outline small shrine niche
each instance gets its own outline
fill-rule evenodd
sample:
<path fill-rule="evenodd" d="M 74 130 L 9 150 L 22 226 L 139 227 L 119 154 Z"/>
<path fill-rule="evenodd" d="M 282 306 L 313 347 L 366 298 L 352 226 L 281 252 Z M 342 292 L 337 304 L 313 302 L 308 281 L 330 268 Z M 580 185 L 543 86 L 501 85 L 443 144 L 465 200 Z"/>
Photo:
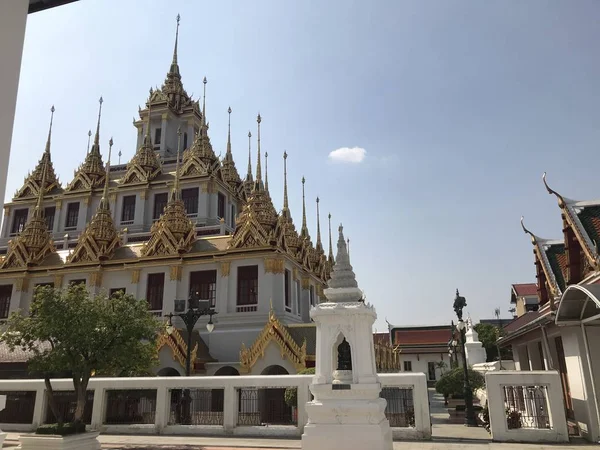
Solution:
<path fill-rule="evenodd" d="M 352 349 L 350 344 L 344 335 L 340 333 L 334 345 L 334 356 L 333 360 L 334 364 L 333 379 L 332 384 L 350 384 L 353 382 L 352 367 Z"/>

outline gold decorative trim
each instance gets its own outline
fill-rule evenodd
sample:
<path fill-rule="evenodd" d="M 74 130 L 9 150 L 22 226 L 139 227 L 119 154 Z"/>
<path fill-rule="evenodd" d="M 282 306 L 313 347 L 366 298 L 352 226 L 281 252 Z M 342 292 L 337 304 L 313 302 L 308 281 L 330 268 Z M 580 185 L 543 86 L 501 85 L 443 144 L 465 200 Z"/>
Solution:
<path fill-rule="evenodd" d="M 306 276 L 303 276 L 301 282 L 302 289 L 306 290 L 309 289 L 310 283 L 310 278 Z"/>
<path fill-rule="evenodd" d="M 117 197 L 117 193 L 115 192 L 109 194 L 109 200 L 114 203 L 115 202 Z"/>
<path fill-rule="evenodd" d="M 146 190 L 142 190 L 140 193 L 140 199 L 143 200 L 147 199 L 148 193 L 148 191 Z"/>
<path fill-rule="evenodd" d="M 182 277 L 182 267 L 181 265 L 177 265 L 175 266 L 171 266 L 170 269 L 170 280 L 173 281 L 181 281 Z"/>
<path fill-rule="evenodd" d="M 284 260 L 280 258 L 264 258 L 264 265 L 265 273 L 270 273 L 277 274 L 284 273 L 285 267 Z"/>
<path fill-rule="evenodd" d="M 161 119 L 163 120 L 167 120 L 169 116 L 168 113 L 164 113 L 161 115 Z"/>
<path fill-rule="evenodd" d="M 282 360 L 287 357 L 295 367 L 298 372 L 306 368 L 306 339 L 302 346 L 298 346 L 285 327 L 276 317 L 273 310 L 271 308 L 268 321 L 251 347 L 247 348 L 243 342 L 240 351 L 240 362 L 241 368 L 244 373 L 248 373 L 258 360 L 260 358 L 264 357 L 265 349 L 272 340 L 280 346 Z"/>
<path fill-rule="evenodd" d="M 186 367 L 186 362 L 187 344 L 181 335 L 180 331 L 176 327 L 171 335 L 164 333 L 160 335 L 157 344 L 157 352 L 161 350 L 166 345 L 171 349 L 173 356 L 173 360 L 177 361 L 182 367 Z M 198 347 L 198 342 L 191 352 L 191 362 L 195 361 L 197 357 Z M 194 364 L 191 364 L 191 370 L 194 371 Z"/>
<path fill-rule="evenodd" d="M 384 372 L 397 372 L 401 370 L 400 352 L 389 343 L 390 342 L 384 343 L 374 342 L 374 348 L 377 372 L 381 373 Z"/>
<path fill-rule="evenodd" d="M 134 284 L 138 284 L 140 279 L 140 270 L 138 269 L 133 269 L 131 273 L 131 283 Z"/>
<path fill-rule="evenodd" d="M 15 284 L 15 288 L 16 292 L 28 292 L 29 284 L 28 279 L 26 278 L 17 278 Z"/>
<path fill-rule="evenodd" d="M 62 288 L 63 283 L 64 275 L 60 274 L 54 276 L 54 287 L 58 289 Z"/>
<path fill-rule="evenodd" d="M 9 217 L 10 216 L 10 212 L 11 212 L 10 206 L 6 205 L 4 205 L 4 213 L 5 217 Z"/>
<path fill-rule="evenodd" d="M 201 192 L 204 193 L 208 193 L 208 183 L 204 182 L 202 183 L 201 184 Z"/>
<path fill-rule="evenodd" d="M 297 268 L 293 268 L 293 272 L 292 270 L 293 276 L 293 280 L 296 281 L 300 279 L 299 272 Z"/>
<path fill-rule="evenodd" d="M 222 278 L 223 277 L 225 277 L 229 276 L 230 272 L 231 263 L 228 261 L 227 262 L 223 262 L 222 261 L 220 270 Z"/>
<path fill-rule="evenodd" d="M 62 199 L 57 199 L 55 205 L 56 203 L 56 209 L 59 210 L 62 208 Z"/>
<path fill-rule="evenodd" d="M 91 202 L 91 196 L 88 196 L 84 197 L 84 203 L 87 207 Z"/>
<path fill-rule="evenodd" d="M 90 281 L 90 285 L 93 287 L 101 287 L 103 278 L 103 274 L 104 273 L 99 270 L 96 271 L 91 273 Z"/>

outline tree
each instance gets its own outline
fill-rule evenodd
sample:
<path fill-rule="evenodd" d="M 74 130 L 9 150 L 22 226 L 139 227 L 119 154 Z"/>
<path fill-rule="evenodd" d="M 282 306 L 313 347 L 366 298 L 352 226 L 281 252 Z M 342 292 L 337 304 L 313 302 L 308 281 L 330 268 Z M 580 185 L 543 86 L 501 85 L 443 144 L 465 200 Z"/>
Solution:
<path fill-rule="evenodd" d="M 474 330 L 478 333 L 479 339 L 482 343 L 486 351 L 487 357 L 487 362 L 489 362 L 498 360 L 498 347 L 496 343 L 499 337 L 503 336 L 503 330 L 494 325 L 485 323 L 480 323 L 474 326 Z M 512 359 L 512 354 L 508 348 L 501 348 L 500 352 L 503 359 Z"/>
<path fill-rule="evenodd" d="M 86 426 L 80 427 L 84 411 L 88 384 L 92 375 L 125 376 L 148 372 L 156 357 L 156 338 L 161 324 L 148 310 L 147 302 L 121 293 L 108 298 L 105 293 L 91 296 L 84 285 L 74 285 L 63 291 L 47 286 L 37 288 L 28 316 L 18 312 L 12 314 L 8 320 L 6 331 L 0 338 L 11 350 L 17 347 L 30 351 L 32 355 L 28 362 L 28 371 L 42 374 L 45 380 L 49 404 L 60 429 L 63 425 L 63 419 L 56 407 L 51 381 L 53 374 L 68 372 L 72 378 L 76 396 L 76 407 L 72 423 L 83 432 Z"/>
<path fill-rule="evenodd" d="M 284 399 L 287 405 L 291 407 L 297 407 L 297 388 L 293 387 L 288 387 L 290 388 L 286 388 L 284 395 Z M 300 375 L 315 375 L 315 368 L 306 368 L 297 373 Z"/>
<path fill-rule="evenodd" d="M 436 391 L 441 394 L 446 398 L 451 395 L 455 397 L 464 395 L 464 373 L 462 367 L 457 367 L 446 373 L 438 380 L 435 386 Z M 473 392 L 485 386 L 485 380 L 482 374 L 469 368 L 468 370 L 470 385 Z"/>
<path fill-rule="evenodd" d="M 439 361 L 434 365 L 440 370 L 440 374 L 443 376 L 448 366 L 446 362 L 444 361 Z"/>

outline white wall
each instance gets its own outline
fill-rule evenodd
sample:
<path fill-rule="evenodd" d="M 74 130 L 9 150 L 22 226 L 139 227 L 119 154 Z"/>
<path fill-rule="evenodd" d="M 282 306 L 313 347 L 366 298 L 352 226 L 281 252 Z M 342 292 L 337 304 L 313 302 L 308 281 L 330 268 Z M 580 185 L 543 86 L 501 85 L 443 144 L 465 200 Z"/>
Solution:
<path fill-rule="evenodd" d="M 443 360 L 446 364 L 448 366 L 444 369 L 446 372 L 451 370 L 450 366 L 451 366 L 448 354 L 433 353 L 415 354 L 410 354 L 400 353 L 400 370 L 404 373 L 404 361 L 410 361 L 412 364 L 412 372 L 417 373 L 425 373 L 427 381 L 436 381 L 440 379 L 442 372 L 437 366 L 435 372 L 436 376 L 435 380 L 429 380 L 428 363 L 432 362 L 436 364 Z"/>

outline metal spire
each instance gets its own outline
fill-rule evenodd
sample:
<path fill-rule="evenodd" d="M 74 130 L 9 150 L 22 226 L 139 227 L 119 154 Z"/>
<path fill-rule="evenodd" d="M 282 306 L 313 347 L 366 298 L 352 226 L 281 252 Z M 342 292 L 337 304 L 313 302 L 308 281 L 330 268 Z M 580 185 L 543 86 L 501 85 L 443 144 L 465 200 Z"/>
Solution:
<path fill-rule="evenodd" d="M 123 151 L 119 150 L 118 155 L 118 162 L 119 166 L 121 164 L 121 160 L 122 152 Z"/>
<path fill-rule="evenodd" d="M 268 191 L 268 152 L 265 152 L 265 190 Z"/>
<path fill-rule="evenodd" d="M 228 136 L 226 150 L 226 154 L 231 154 L 231 116 L 232 110 L 230 106 L 228 109 Z"/>
<path fill-rule="evenodd" d="M 257 134 L 258 132 L 257 141 L 257 163 L 256 182 L 259 188 L 263 188 L 262 181 L 261 158 L 260 149 L 260 124 L 262 120 L 261 117 L 260 112 L 257 116 Z"/>
<path fill-rule="evenodd" d="M 288 156 L 286 151 L 285 150 L 283 155 L 284 163 L 284 201 L 283 210 L 286 212 L 290 211 L 289 210 L 288 196 L 287 181 L 287 156 Z"/>
<path fill-rule="evenodd" d="M 202 128 L 207 125 L 206 124 L 206 91 L 207 79 L 205 76 L 203 79 L 203 86 L 204 84 L 203 91 L 203 101 L 202 120 L 202 124 L 201 128 Z M 204 130 L 199 131 L 203 133 Z"/>
<path fill-rule="evenodd" d="M 112 151 L 113 141 L 112 136 L 109 141 L 109 148 L 108 159 L 106 164 L 104 185 L 102 197 L 100 203 L 99 208 L 107 210 L 110 208 L 108 200 L 109 177 L 110 167 L 110 162 Z"/>
<path fill-rule="evenodd" d="M 88 132 L 88 139 L 86 155 L 89 154 L 90 146 L 90 142 L 92 133 L 90 129 Z"/>
<path fill-rule="evenodd" d="M 316 247 L 317 251 L 322 251 L 321 233 L 320 228 L 320 216 L 319 205 L 320 201 L 319 197 L 316 198 L 317 212 L 317 238 Z"/>
<path fill-rule="evenodd" d="M 252 168 L 251 163 L 251 133 L 249 130 L 248 135 L 249 150 L 248 157 L 248 167 L 246 179 L 247 181 L 252 182 L 253 180 Z"/>
<path fill-rule="evenodd" d="M 53 105 L 51 108 L 51 116 L 48 134 L 45 150 L 45 152 L 48 156 L 50 155 L 51 139 L 51 134 L 53 122 L 53 116 L 55 109 Z"/>
<path fill-rule="evenodd" d="M 99 107 L 96 132 L 95 134 L 94 141 L 90 152 L 99 154 L 100 150 L 99 143 L 99 134 L 101 115 L 103 100 L 102 96 L 101 98 L 100 96 L 99 103 Z"/>
<path fill-rule="evenodd" d="M 331 212 L 330 214 L 329 212 L 328 217 L 329 225 L 328 223 L 329 229 L 329 253 L 328 258 L 330 262 L 333 262 L 334 260 L 333 250 L 332 246 L 332 242 L 331 223 Z"/>
<path fill-rule="evenodd" d="M 302 224 L 300 236 L 305 239 L 309 238 L 309 234 L 307 226 L 306 214 L 305 197 L 305 179 L 306 178 L 302 177 L 302 205 L 303 211 Z"/>
<path fill-rule="evenodd" d="M 178 36 L 180 19 L 180 15 L 178 14 L 176 18 L 177 25 L 176 26 L 176 37 L 174 47 L 172 63 L 171 65 L 170 72 L 179 74 L 178 61 L 177 50 L 178 52 Z"/>
<path fill-rule="evenodd" d="M 46 179 L 49 161 L 50 151 L 51 138 L 51 134 L 53 122 L 53 116 L 56 108 L 53 105 L 50 110 L 51 112 L 51 116 L 48 135 L 46 145 L 45 152 L 48 156 L 48 160 L 47 158 L 42 166 L 42 176 L 41 183 L 38 190 L 38 196 L 34 212 L 35 215 L 39 215 L 43 212 L 41 208 L 44 196 L 46 184 Z"/>
<path fill-rule="evenodd" d="M 347 242 L 347 246 L 348 260 L 350 257 L 350 240 L 348 237 Z"/>

